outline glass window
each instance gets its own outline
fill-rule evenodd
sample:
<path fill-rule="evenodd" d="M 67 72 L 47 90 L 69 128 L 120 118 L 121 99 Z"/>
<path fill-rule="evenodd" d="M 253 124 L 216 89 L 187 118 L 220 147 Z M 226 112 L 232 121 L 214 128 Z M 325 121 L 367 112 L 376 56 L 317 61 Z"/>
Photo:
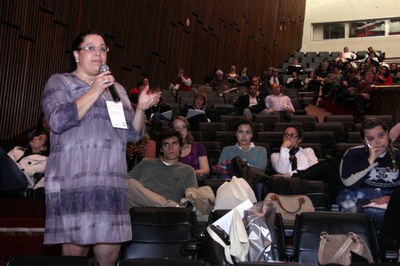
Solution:
<path fill-rule="evenodd" d="M 324 24 L 314 24 L 313 27 L 313 40 L 320 40 L 333 39 L 344 38 L 344 24 L 342 23 L 326 23 Z"/>
<path fill-rule="evenodd" d="M 350 32 L 349 37 L 353 38 L 362 37 L 383 36 L 385 35 L 385 22 L 384 20 L 381 20 L 377 21 L 363 21 L 351 22 L 350 25 Z"/>
<path fill-rule="evenodd" d="M 400 18 L 395 18 L 397 19 L 391 19 L 389 23 L 389 35 L 399 35 L 400 33 Z"/>

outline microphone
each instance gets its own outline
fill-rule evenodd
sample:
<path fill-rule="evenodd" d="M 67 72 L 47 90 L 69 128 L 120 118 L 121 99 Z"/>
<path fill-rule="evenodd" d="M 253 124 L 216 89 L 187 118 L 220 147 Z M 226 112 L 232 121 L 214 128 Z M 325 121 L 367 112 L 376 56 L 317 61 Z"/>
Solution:
<path fill-rule="evenodd" d="M 114 85 L 113 84 L 109 86 L 108 89 L 112 96 L 114 102 L 116 102 L 120 101 L 120 98 L 118 93 Z M 104 64 L 100 66 L 99 72 L 102 73 L 108 71 L 109 71 L 109 67 L 106 65 Z"/>

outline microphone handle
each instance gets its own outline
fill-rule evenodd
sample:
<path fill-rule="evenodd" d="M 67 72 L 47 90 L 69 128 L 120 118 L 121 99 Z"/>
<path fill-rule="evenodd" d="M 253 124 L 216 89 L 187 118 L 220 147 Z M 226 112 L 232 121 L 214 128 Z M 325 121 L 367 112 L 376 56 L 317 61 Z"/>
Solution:
<path fill-rule="evenodd" d="M 108 87 L 108 89 L 110 93 L 112 96 L 114 102 L 119 102 L 120 100 L 119 94 L 118 93 L 114 85 L 112 85 Z"/>

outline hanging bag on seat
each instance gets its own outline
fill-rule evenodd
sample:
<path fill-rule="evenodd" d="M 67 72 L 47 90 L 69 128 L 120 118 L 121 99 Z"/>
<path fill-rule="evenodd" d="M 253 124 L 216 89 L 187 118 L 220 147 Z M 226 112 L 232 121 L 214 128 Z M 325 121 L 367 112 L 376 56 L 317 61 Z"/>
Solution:
<path fill-rule="evenodd" d="M 268 200 L 272 201 L 276 209 L 276 212 L 281 214 L 283 222 L 285 227 L 293 227 L 295 219 L 297 214 L 300 214 L 304 212 L 314 212 L 315 210 L 312 202 L 308 196 L 304 195 L 280 195 L 273 193 L 269 193 L 264 200 Z"/>
<path fill-rule="evenodd" d="M 370 263 L 374 261 L 373 260 L 370 250 L 363 240 L 359 236 L 352 232 L 350 232 L 346 235 L 347 234 L 339 234 L 331 235 L 326 232 L 321 232 L 320 239 L 320 243 L 318 253 L 318 261 L 320 265 L 331 264 L 339 264 L 347 266 L 352 263 L 352 254 L 357 254 L 353 256 L 361 256 Z"/>

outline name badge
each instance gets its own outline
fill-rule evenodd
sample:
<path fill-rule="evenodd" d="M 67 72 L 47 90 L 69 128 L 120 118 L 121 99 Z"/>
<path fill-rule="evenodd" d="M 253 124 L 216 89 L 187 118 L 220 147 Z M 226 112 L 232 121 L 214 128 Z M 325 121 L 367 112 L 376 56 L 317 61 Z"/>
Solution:
<path fill-rule="evenodd" d="M 127 129 L 127 125 L 124 113 L 123 108 L 122 102 L 106 101 L 108 112 L 112 125 L 115 128 Z"/>

